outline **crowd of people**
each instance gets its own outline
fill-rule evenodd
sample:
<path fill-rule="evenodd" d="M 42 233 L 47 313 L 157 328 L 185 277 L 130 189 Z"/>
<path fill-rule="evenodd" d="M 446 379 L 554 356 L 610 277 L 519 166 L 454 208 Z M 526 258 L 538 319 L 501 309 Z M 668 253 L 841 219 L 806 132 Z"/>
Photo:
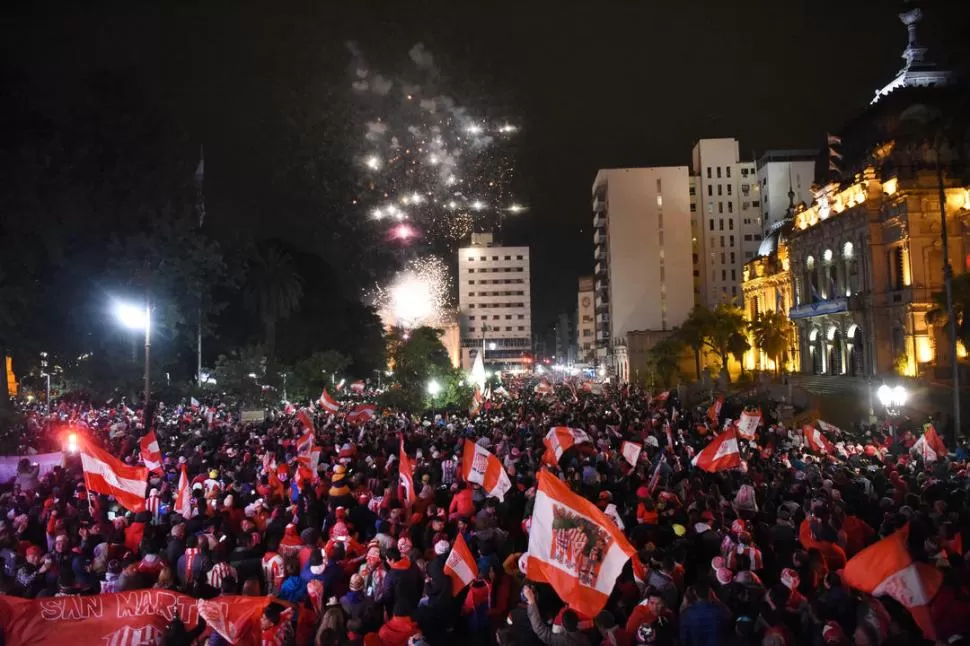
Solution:
<path fill-rule="evenodd" d="M 970 625 L 970 582 L 962 539 L 970 514 L 966 455 L 963 449 L 928 463 L 911 451 L 917 433 L 877 425 L 825 430 L 836 451 L 814 452 L 799 430 L 778 423 L 768 409 L 754 440 L 741 442 L 741 466 L 710 474 L 690 462 L 724 428 L 727 409 L 711 420 L 707 410 L 682 407 L 675 393 L 654 398 L 635 387 L 591 392 L 563 387 L 536 389 L 532 381 L 512 381 L 473 417 L 463 411 L 418 417 L 385 410 L 363 424 L 322 408 L 273 410 L 263 422 L 244 422 L 217 401 L 159 409 L 153 419 L 163 463 L 148 479 L 145 510 L 133 514 L 108 497 L 85 489 L 80 460 L 67 453 L 64 465 L 41 475 L 27 457 L 12 482 L 0 483 L 0 593 L 29 598 L 106 594 L 150 588 L 176 591 L 205 600 L 227 595 L 271 596 L 260 620 L 262 644 L 376 645 L 473 644 L 580 646 L 678 645 L 877 645 L 925 643 L 926 628 L 886 590 L 866 595 L 842 581 L 846 563 L 868 546 L 906 527 L 911 558 L 943 572 L 943 588 L 933 599 L 934 638 L 956 644 Z M 636 551 L 617 579 L 602 610 L 590 616 L 567 605 L 551 584 L 527 579 L 526 555 L 538 474 L 545 469 L 612 517 Z M 131 465 L 140 463 L 139 440 L 147 431 L 139 409 L 74 402 L 60 406 L 51 417 L 35 411 L 22 429 L 24 448 L 58 448 L 67 426 Z M 513 486 L 500 501 L 460 477 L 463 441 L 476 442 L 500 459 Z M 478 566 L 475 580 L 457 591 L 445 563 L 460 537 Z M 224 635 L 174 621 L 162 638 L 165 644 L 229 643 Z M 583 430 L 590 441 L 577 442 L 550 465 L 543 438 L 554 425 Z M 298 446 L 310 419 L 320 456 L 311 478 L 299 475 Z M 413 464 L 414 501 L 408 505 L 397 474 L 401 444 Z M 184 466 L 192 487 L 191 513 L 175 513 L 174 496 Z M 643 448 L 632 464 L 621 448 L 624 441 Z"/>

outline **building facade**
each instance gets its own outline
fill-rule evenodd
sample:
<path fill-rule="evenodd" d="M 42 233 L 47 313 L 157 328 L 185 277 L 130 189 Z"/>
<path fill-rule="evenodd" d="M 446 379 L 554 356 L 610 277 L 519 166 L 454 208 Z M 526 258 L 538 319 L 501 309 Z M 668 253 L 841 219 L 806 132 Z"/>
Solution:
<path fill-rule="evenodd" d="M 744 264 L 755 257 L 763 237 L 759 182 L 754 162 L 740 161 L 738 140 L 730 138 L 700 139 L 692 149 L 692 180 L 690 189 L 691 201 L 694 270 L 696 274 L 698 302 L 712 308 L 723 302 L 741 303 L 742 296 L 740 289 Z"/>
<path fill-rule="evenodd" d="M 593 276 L 581 276 L 578 281 L 578 293 L 576 322 L 577 336 L 576 340 L 577 354 L 577 362 L 587 364 L 594 364 L 596 360 L 596 339 L 595 308 L 594 303 L 595 297 Z"/>
<path fill-rule="evenodd" d="M 511 369 L 531 366 L 532 355 L 531 281 L 529 248 L 524 246 L 503 246 L 496 244 L 491 233 L 472 234 L 470 246 L 458 249 L 459 317 L 461 332 L 461 364 L 463 369 L 470 370 L 478 353 L 485 349 L 484 364 L 495 369 Z"/>
<path fill-rule="evenodd" d="M 789 202 L 789 188 L 793 193 L 794 204 L 811 204 L 813 199 L 811 189 L 815 179 L 815 165 L 820 151 L 808 149 L 809 150 L 767 150 L 757 161 L 757 180 L 760 187 L 760 205 L 763 231 L 767 234 L 770 229 L 788 216 Z"/>
<path fill-rule="evenodd" d="M 592 188 L 594 237 L 594 301 L 597 359 L 600 365 L 611 369 L 618 380 L 625 383 L 630 377 L 627 334 L 633 331 L 667 331 L 681 324 L 694 305 L 692 272 L 689 176 L 687 166 L 599 170 Z"/>

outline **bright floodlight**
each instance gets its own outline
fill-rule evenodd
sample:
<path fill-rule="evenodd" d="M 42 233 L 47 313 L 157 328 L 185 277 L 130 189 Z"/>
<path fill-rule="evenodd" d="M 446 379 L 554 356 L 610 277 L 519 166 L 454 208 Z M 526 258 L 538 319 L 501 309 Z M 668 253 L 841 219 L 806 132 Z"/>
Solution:
<path fill-rule="evenodd" d="M 70 453 L 78 453 L 78 447 L 77 434 L 73 432 L 68 434 L 66 444 L 65 450 Z"/>
<path fill-rule="evenodd" d="M 365 161 L 366 166 L 371 170 L 378 170 L 380 166 L 380 159 L 376 156 L 373 155 L 368 157 Z"/>
<path fill-rule="evenodd" d="M 908 398 L 908 394 L 905 388 L 900 385 L 893 387 L 884 384 L 877 389 L 877 396 L 881 404 L 886 408 L 887 412 L 890 416 L 894 416 L 898 414 L 901 408 L 905 406 Z"/>
<path fill-rule="evenodd" d="M 115 312 L 118 319 L 122 325 L 130 329 L 141 330 L 145 329 L 148 323 L 148 319 L 147 312 L 145 308 L 123 303 L 117 303 L 115 307 Z"/>
<path fill-rule="evenodd" d="M 897 385 L 893 390 L 893 400 L 897 407 L 901 407 L 905 405 L 908 398 L 908 394 L 905 388 L 899 385 Z"/>
<path fill-rule="evenodd" d="M 489 342 L 488 346 L 489 350 L 495 350 L 496 348 L 497 347 L 495 342 Z"/>
<path fill-rule="evenodd" d="M 428 382 L 427 386 L 427 390 L 428 394 L 434 397 L 438 395 L 441 390 L 441 385 L 435 380 L 433 379 Z"/>
<path fill-rule="evenodd" d="M 877 392 L 877 396 L 881 404 L 885 407 L 887 407 L 891 404 L 892 390 L 888 385 L 883 384 L 878 388 Z"/>

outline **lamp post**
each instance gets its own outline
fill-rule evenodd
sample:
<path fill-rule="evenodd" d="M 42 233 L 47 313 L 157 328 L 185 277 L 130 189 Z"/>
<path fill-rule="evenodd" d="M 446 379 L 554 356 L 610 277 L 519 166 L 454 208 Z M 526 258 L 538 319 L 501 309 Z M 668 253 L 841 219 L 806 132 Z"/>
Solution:
<path fill-rule="evenodd" d="M 877 396 L 880 402 L 884 407 L 891 422 L 900 414 L 902 409 L 905 405 L 908 398 L 908 394 L 905 388 L 899 384 L 894 387 L 884 384 L 877 389 Z M 892 433 L 895 435 L 895 428 L 893 423 Z"/>
<path fill-rule="evenodd" d="M 45 397 L 45 406 L 46 414 L 49 418 L 50 412 L 50 377 L 48 361 L 48 352 L 41 352 L 40 355 L 41 359 L 40 364 L 42 372 L 41 373 L 43 377 L 45 377 L 46 382 Z"/>
<path fill-rule="evenodd" d="M 147 296 L 144 308 L 124 303 L 117 303 L 115 307 L 116 316 L 122 325 L 133 330 L 144 330 L 145 334 L 144 386 L 145 410 L 148 411 L 151 393 L 150 360 L 151 338 L 151 305 L 150 300 Z M 146 429 L 149 424 L 146 419 Z"/>

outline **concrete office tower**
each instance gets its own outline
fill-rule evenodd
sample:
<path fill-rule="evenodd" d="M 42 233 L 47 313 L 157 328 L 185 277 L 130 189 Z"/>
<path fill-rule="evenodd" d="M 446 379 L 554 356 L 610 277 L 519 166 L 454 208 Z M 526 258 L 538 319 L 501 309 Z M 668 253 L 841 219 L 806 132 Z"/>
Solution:
<path fill-rule="evenodd" d="M 600 365 L 611 368 L 619 382 L 628 381 L 630 376 L 628 335 L 634 332 L 668 331 L 681 324 L 694 305 L 693 292 L 689 179 L 687 166 L 599 170 L 592 188 L 594 236 L 594 281 L 597 359 Z"/>
<path fill-rule="evenodd" d="M 530 260 L 529 248 L 524 246 L 502 246 L 496 243 L 491 233 L 472 234 L 470 245 L 458 250 L 459 303 L 461 334 L 461 365 L 464 370 L 470 370 L 477 354 L 485 348 L 484 363 L 489 370 L 503 370 L 532 367 L 532 338 Z"/>
<path fill-rule="evenodd" d="M 794 194 L 794 205 L 810 205 L 814 197 L 811 190 L 815 177 L 815 163 L 819 153 L 815 150 L 768 150 L 757 161 L 757 177 L 760 188 L 760 202 L 762 222 L 762 232 L 765 236 L 775 224 L 784 220 L 789 207 L 788 191 L 790 186 Z"/>

